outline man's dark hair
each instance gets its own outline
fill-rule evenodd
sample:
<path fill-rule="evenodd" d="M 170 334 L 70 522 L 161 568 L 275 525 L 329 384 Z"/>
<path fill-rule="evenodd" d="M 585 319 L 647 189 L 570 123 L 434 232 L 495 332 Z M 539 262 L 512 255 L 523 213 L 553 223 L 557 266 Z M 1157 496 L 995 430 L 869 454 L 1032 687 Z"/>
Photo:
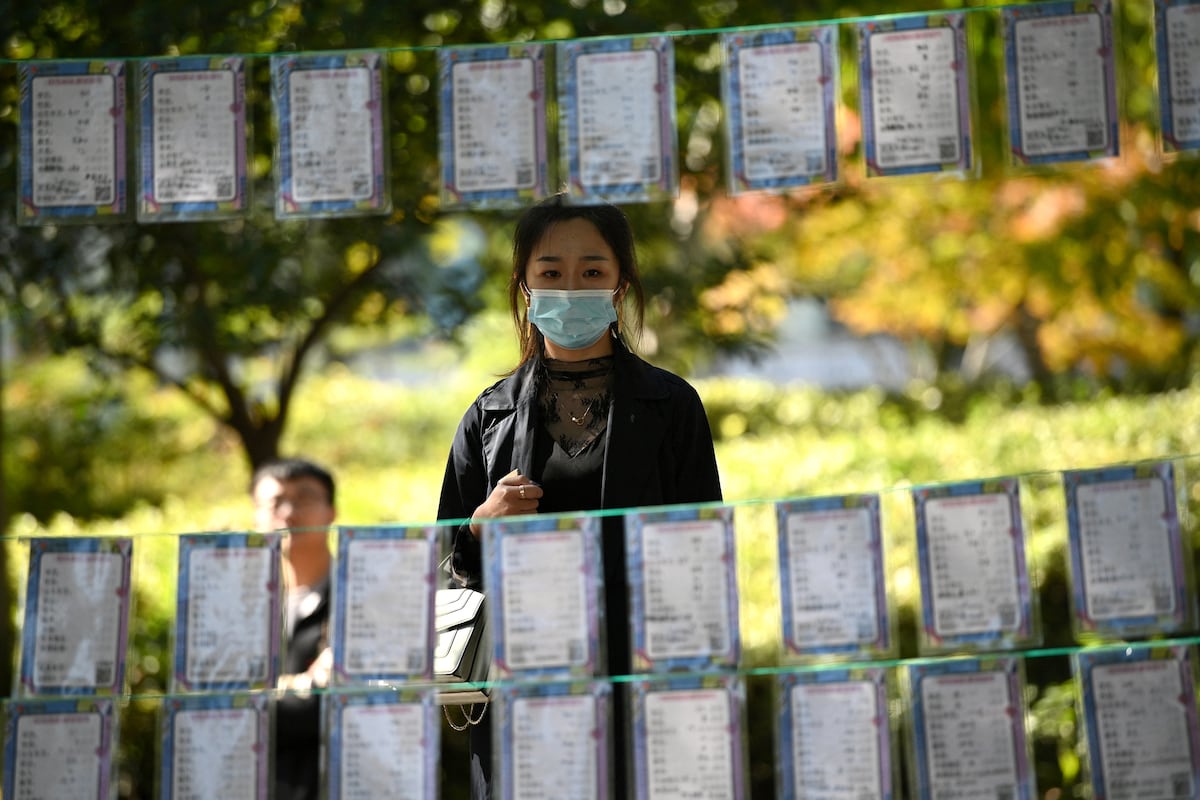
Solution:
<path fill-rule="evenodd" d="M 254 471 L 250 484 L 251 495 L 261 480 L 268 477 L 283 482 L 308 477 L 315 479 L 327 490 L 329 506 L 335 506 L 335 482 L 331 473 L 323 467 L 309 460 L 300 458 L 280 458 L 263 463 Z"/>

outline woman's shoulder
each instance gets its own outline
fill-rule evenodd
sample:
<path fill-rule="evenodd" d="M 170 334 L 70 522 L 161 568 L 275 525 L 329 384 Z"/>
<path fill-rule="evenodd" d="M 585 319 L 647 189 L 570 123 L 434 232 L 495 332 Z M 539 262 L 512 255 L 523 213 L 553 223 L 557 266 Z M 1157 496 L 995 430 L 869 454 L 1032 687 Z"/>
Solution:
<path fill-rule="evenodd" d="M 681 376 L 667 369 L 650 363 L 632 352 L 626 352 L 626 362 L 629 368 L 629 372 L 634 378 L 635 389 L 651 396 L 675 397 L 684 396 L 698 398 L 698 392 L 690 382 Z"/>
<path fill-rule="evenodd" d="M 519 367 L 515 372 L 500 378 L 480 392 L 473 403 L 471 408 L 478 409 L 496 410 L 515 407 L 519 402 L 528 381 L 527 370 Z"/>

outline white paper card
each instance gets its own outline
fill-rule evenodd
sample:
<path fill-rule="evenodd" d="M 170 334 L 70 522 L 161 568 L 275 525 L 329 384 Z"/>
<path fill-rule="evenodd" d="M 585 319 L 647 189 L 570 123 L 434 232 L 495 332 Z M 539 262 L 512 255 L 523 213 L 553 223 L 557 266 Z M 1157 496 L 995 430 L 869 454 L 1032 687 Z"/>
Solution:
<path fill-rule="evenodd" d="M 556 531 L 505 536 L 500 553 L 503 613 L 503 640 L 505 660 L 509 668 L 514 670 L 585 663 L 588 658 L 589 609 L 585 576 L 586 541 L 581 531 Z"/>
<path fill-rule="evenodd" d="M 45 798 L 101 798 L 108 796 L 102 778 L 106 772 L 102 760 L 105 749 L 105 734 L 102 716 L 91 713 L 65 713 L 61 714 L 33 714 L 22 716 L 16 723 L 13 793 L 13 800 L 41 800 Z"/>
<path fill-rule="evenodd" d="M 348 705 L 341 711 L 342 740 L 339 786 L 341 800 L 374 800 L 378 798 L 412 798 L 419 800 L 430 796 L 429 788 L 434 777 L 428 773 L 425 753 L 429 736 L 426 727 L 426 706 L 416 703 Z"/>
<path fill-rule="evenodd" d="M 1103 20 L 1099 14 L 1086 13 L 1017 20 L 1013 27 L 1014 44 L 1018 63 L 1016 74 L 1022 149 L 1027 156 L 1036 156 L 1109 149 L 1109 115 L 1106 79 L 1107 64 Z"/>
<path fill-rule="evenodd" d="M 1085 597 L 1089 616 L 1097 620 L 1170 614 L 1175 611 L 1173 562 L 1162 481 L 1157 479 L 1138 479 L 1078 485 L 1076 494 Z"/>
<path fill-rule="evenodd" d="M 118 167 L 124 154 L 118 152 L 118 137 L 114 122 L 114 111 L 121 110 L 117 82 L 124 79 L 123 74 L 89 74 L 36 76 L 31 79 L 32 104 L 33 170 L 32 201 L 38 207 L 84 206 L 110 205 L 115 201 L 118 188 Z"/>
<path fill-rule="evenodd" d="M 986 493 L 966 496 L 930 498 L 925 505 L 925 512 L 935 633 L 942 637 L 974 632 L 1016 629 L 1020 623 L 1020 599 L 1012 533 L 1015 528 L 1009 496 L 1003 493 Z"/>
<path fill-rule="evenodd" d="M 792 630 L 790 638 L 795 641 L 825 646 L 873 641 L 878 637 L 880 620 L 877 613 L 878 591 L 871 547 L 873 538 L 871 514 L 866 507 L 788 513 L 786 520 L 787 552 L 790 560 L 789 569 Z"/>
<path fill-rule="evenodd" d="M 646 728 L 646 758 L 648 766 L 648 800 L 724 800 L 735 796 L 734 768 L 730 735 L 735 723 L 730 717 L 730 696 L 725 689 L 697 689 L 693 690 L 647 692 L 645 700 Z"/>
<path fill-rule="evenodd" d="M 875 685 L 869 681 L 846 681 L 826 683 L 799 683 L 791 687 L 789 697 L 794 734 L 791 738 L 795 798 L 826 800 L 859 800 L 879 797 L 882 784 L 879 723 L 887 715 L 877 707 Z"/>
<path fill-rule="evenodd" d="M 516 697 L 511 701 L 512 733 L 512 796 L 524 800 L 555 800 L 563 796 L 564 787 L 571 787 L 571 797 L 580 800 L 596 799 L 597 744 L 595 738 L 599 725 L 596 700 L 589 694 Z"/>
<path fill-rule="evenodd" d="M 294 200 L 301 203 L 329 200 L 367 200 L 373 194 L 375 114 L 373 95 L 373 71 L 366 67 L 345 66 L 337 69 L 304 69 L 291 72 L 289 82 L 292 194 Z"/>
<path fill-rule="evenodd" d="M 263 744 L 258 737 L 260 714 L 253 708 L 179 710 L 174 716 L 171 800 L 203 800 L 207 798 L 258 798 L 258 791 L 260 750 Z"/>
<path fill-rule="evenodd" d="M 921 701 L 924 714 L 924 737 L 929 779 L 933 797 L 950 799 L 1020 797 L 1013 713 L 1009 689 L 1009 676 L 1003 671 L 965 674 L 929 675 L 921 680 Z"/>
<path fill-rule="evenodd" d="M 745 176 L 750 182 L 766 181 L 800 175 L 819 175 L 826 172 L 826 133 L 828 124 L 822 79 L 824 72 L 821 44 L 813 41 L 748 48 L 739 49 L 739 81 L 743 120 L 741 129 Z"/>
<path fill-rule="evenodd" d="M 1190 696 L 1181 684 L 1179 663 L 1174 660 L 1147 660 L 1128 664 L 1097 664 L 1091 672 L 1106 797 L 1116 800 L 1120 798 L 1161 798 L 1192 797 L 1195 789 L 1191 777 L 1193 769 L 1188 713 L 1180 699 Z"/>
<path fill-rule="evenodd" d="M 654 49 L 578 55 L 576 66 L 579 113 L 579 174 L 581 182 L 587 186 L 655 183 L 661 180 L 663 167 L 660 116 L 660 96 L 657 88 L 665 78 L 659 74 L 659 55 Z"/>
<path fill-rule="evenodd" d="M 869 56 L 872 80 L 873 134 L 879 166 L 885 168 L 953 162 L 960 160 L 960 109 L 955 32 L 951 27 L 933 27 L 924 29 L 881 32 L 869 36 Z"/>
<path fill-rule="evenodd" d="M 645 634 L 647 655 L 653 660 L 729 651 L 731 646 L 730 613 L 727 592 L 725 526 L 721 520 L 698 520 L 644 524 L 642 531 L 645 604 Z"/>
<path fill-rule="evenodd" d="M 1200 141 L 1200 4 L 1190 3 L 1166 7 L 1165 14 L 1167 53 L 1167 75 L 1158 77 L 1160 81 L 1166 80 L 1170 89 L 1165 95 L 1169 103 L 1173 137 L 1176 142 L 1191 142 Z"/>
<path fill-rule="evenodd" d="M 429 650 L 430 600 L 429 582 L 430 540 L 415 538 L 355 538 L 345 546 L 346 564 L 344 666 L 347 676 L 403 672 L 422 675 L 427 671 L 431 654 Z M 397 609 L 405 609 L 407 613 L 397 613 Z"/>
<path fill-rule="evenodd" d="M 125 603 L 117 601 L 125 585 L 125 557 L 118 553 L 90 552 L 46 552 L 40 558 L 40 573 L 37 585 L 37 635 L 34 652 L 34 682 L 36 686 L 81 687 L 105 686 L 111 683 L 121 655 L 116 649 L 123 643 L 121 632 Z"/>
<path fill-rule="evenodd" d="M 155 201 L 165 203 L 230 201 L 235 198 L 238 175 L 238 151 L 239 109 L 234 102 L 238 92 L 235 85 L 241 74 L 230 70 L 157 71 L 151 78 L 150 90 L 153 96 L 153 138 L 152 148 Z"/>
<path fill-rule="evenodd" d="M 189 685 L 218 682 L 260 682 L 266 678 L 271 655 L 273 561 L 277 554 L 273 549 L 248 547 L 213 547 L 192 549 L 187 565 L 188 573 L 186 664 L 186 681 Z"/>
<path fill-rule="evenodd" d="M 509 189 L 529 189 L 535 186 L 538 174 L 538 120 L 535 115 L 538 105 L 534 97 L 534 61 L 530 59 L 497 59 L 458 62 L 451 69 L 453 106 L 454 188 L 459 193 Z"/>

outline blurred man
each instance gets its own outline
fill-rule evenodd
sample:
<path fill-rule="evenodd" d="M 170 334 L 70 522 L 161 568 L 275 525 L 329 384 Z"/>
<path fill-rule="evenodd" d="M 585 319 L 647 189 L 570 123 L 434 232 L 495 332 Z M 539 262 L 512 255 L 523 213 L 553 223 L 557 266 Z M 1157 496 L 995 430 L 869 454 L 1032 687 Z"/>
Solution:
<path fill-rule="evenodd" d="M 275 742 L 276 800 L 316 800 L 320 795 L 320 699 L 308 690 L 327 686 L 331 657 L 327 635 L 331 562 L 328 534 L 336 515 L 334 478 L 326 469 L 308 460 L 291 458 L 269 462 L 256 469 L 250 487 L 255 509 L 255 528 L 260 531 L 287 530 L 282 542 L 284 586 L 286 590 L 286 651 L 279 688 L 287 690 L 276 703 Z"/>

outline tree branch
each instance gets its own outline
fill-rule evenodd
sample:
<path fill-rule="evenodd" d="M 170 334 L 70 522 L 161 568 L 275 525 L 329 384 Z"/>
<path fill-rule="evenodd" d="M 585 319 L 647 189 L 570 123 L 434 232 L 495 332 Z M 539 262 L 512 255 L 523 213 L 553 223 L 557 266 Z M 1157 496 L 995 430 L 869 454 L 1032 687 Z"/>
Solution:
<path fill-rule="evenodd" d="M 309 352 L 324 336 L 324 332 L 344 311 L 345 307 L 374 277 L 382 268 L 385 263 L 384 259 L 379 259 L 369 267 L 356 275 L 354 279 L 342 286 L 327 302 L 321 315 L 314 319 L 281 370 L 278 385 L 279 416 L 285 420 L 292 395 L 301 373 L 303 362 Z"/>

